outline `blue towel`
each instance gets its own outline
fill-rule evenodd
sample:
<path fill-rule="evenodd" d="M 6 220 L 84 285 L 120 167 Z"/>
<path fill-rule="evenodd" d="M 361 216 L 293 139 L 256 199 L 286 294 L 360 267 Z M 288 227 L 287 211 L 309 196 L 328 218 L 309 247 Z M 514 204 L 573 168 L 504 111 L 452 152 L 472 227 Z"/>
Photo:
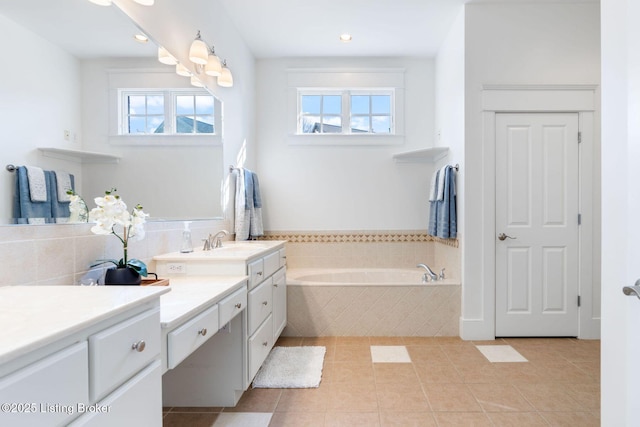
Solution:
<path fill-rule="evenodd" d="M 27 167 L 21 166 L 17 168 L 16 175 L 13 209 L 13 215 L 16 223 L 20 224 L 43 223 L 48 223 L 53 222 L 52 218 L 52 190 L 51 183 L 52 179 L 50 171 L 45 171 L 45 177 L 47 189 L 47 200 L 44 202 L 31 202 L 27 171 Z"/>
<path fill-rule="evenodd" d="M 254 205 L 254 184 L 253 179 L 254 173 L 248 169 L 244 169 L 245 189 L 245 209 L 250 210 Z"/>
<path fill-rule="evenodd" d="M 258 177 L 256 173 L 252 173 L 253 191 L 253 203 L 255 208 L 261 208 L 262 204 L 260 192 L 259 183 Z"/>
<path fill-rule="evenodd" d="M 457 237 L 457 227 L 456 208 L 455 171 L 453 167 L 447 165 L 443 177 L 438 176 L 438 179 L 444 179 L 444 195 L 443 200 L 430 201 L 430 213 L 428 229 L 428 234 L 445 239 Z"/>

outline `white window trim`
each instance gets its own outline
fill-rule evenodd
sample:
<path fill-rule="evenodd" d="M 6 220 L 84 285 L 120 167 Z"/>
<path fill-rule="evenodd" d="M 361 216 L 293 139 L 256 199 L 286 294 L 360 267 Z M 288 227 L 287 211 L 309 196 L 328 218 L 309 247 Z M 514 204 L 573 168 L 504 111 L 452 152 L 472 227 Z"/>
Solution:
<path fill-rule="evenodd" d="M 222 132 L 222 102 L 208 91 L 189 88 L 120 88 L 112 91 L 115 97 L 112 110 L 114 114 L 110 126 L 109 144 L 119 146 L 219 146 L 223 145 Z M 173 131 L 173 121 L 175 117 L 175 96 L 181 94 L 199 95 L 211 95 L 214 100 L 214 134 L 191 133 L 178 134 L 174 133 L 154 134 L 124 134 L 125 107 L 124 94 L 132 94 L 137 93 L 163 93 L 165 97 L 165 118 L 165 125 Z"/>
<path fill-rule="evenodd" d="M 287 136 L 287 142 L 291 145 L 306 145 L 310 146 L 327 145 L 338 145 L 342 146 L 351 145 L 363 146 L 378 145 L 399 145 L 404 143 L 404 69 L 288 69 Z M 328 92 L 345 90 L 357 92 L 393 91 L 392 109 L 394 134 L 354 133 L 328 134 L 300 134 L 299 129 L 299 93 L 303 92 L 322 91 Z M 348 117 L 351 112 L 343 107 L 343 124 L 345 111 Z"/>

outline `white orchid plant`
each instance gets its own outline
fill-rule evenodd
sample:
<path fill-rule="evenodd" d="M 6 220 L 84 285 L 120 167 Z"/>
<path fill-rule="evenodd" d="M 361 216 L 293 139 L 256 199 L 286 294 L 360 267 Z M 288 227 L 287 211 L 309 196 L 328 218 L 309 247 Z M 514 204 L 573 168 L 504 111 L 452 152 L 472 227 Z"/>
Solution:
<path fill-rule="evenodd" d="M 105 196 L 95 198 L 94 200 L 97 207 L 93 208 L 89 213 L 89 221 L 96 224 L 90 229 L 94 234 L 103 235 L 114 235 L 123 243 L 123 258 L 119 260 L 111 259 L 101 260 L 90 267 L 94 267 L 106 263 L 112 263 L 118 268 L 123 268 L 128 267 L 134 270 L 142 276 L 147 276 L 147 267 L 141 260 L 128 258 L 128 246 L 129 242 L 143 239 L 145 235 L 144 224 L 149 215 L 143 212 L 143 207 L 138 204 L 130 212 L 121 197 L 116 194 L 117 189 L 112 189 L 105 192 Z"/>

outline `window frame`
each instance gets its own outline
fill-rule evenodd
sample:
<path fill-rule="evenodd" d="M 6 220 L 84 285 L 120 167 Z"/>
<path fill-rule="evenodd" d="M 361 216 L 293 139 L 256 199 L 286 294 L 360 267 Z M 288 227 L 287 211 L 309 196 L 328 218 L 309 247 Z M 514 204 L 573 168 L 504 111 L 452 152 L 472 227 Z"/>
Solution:
<path fill-rule="evenodd" d="M 324 89 L 320 88 L 297 88 L 297 128 L 296 135 L 303 136 L 312 136 L 316 137 L 321 135 L 325 136 L 329 135 L 336 136 L 358 135 L 364 137 L 369 137 L 386 136 L 391 137 L 396 135 L 396 92 L 395 88 L 376 88 L 372 89 L 358 88 Z M 303 96 L 334 96 L 341 95 L 341 132 L 329 132 L 307 133 L 303 133 L 303 119 L 307 116 L 319 116 L 314 114 L 305 114 L 302 110 L 302 100 Z M 374 114 L 371 108 L 371 96 L 390 96 L 390 109 L 389 114 Z M 351 96 L 369 96 L 369 100 L 370 106 L 368 114 L 354 114 L 351 110 Z M 376 133 L 372 131 L 372 122 L 374 116 L 388 116 L 390 124 L 390 131 L 386 133 Z M 365 132 L 353 132 L 350 120 L 354 117 L 369 117 L 369 131 Z M 323 117 L 325 116 L 321 107 L 319 117 L 322 131 Z M 328 116 L 336 116 L 332 114 Z"/>
<path fill-rule="evenodd" d="M 118 114 L 119 118 L 118 136 L 136 136 L 140 137 L 164 135 L 169 136 L 210 135 L 218 135 L 217 116 L 216 112 L 218 107 L 215 97 L 206 90 L 180 89 L 141 89 L 127 88 L 118 90 L 119 106 Z M 181 95 L 196 96 L 210 96 L 213 100 L 214 110 L 213 114 L 214 124 L 214 133 L 177 133 L 175 127 L 175 121 L 178 116 L 177 111 L 177 96 Z M 151 95 L 162 95 L 164 98 L 164 133 L 128 133 L 128 119 L 129 117 L 127 101 L 129 96 L 147 96 Z"/>

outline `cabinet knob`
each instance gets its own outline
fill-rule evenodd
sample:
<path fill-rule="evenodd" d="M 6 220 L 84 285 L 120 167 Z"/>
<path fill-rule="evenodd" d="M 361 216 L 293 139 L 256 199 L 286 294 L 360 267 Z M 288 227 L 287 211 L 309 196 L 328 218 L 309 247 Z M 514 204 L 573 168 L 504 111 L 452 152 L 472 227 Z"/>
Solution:
<path fill-rule="evenodd" d="M 263 301 L 262 305 L 263 304 L 265 306 L 269 305 L 268 304 L 268 301 Z"/>
<path fill-rule="evenodd" d="M 205 328 L 203 328 L 198 331 L 198 334 L 204 336 L 202 337 L 206 336 L 207 332 L 207 329 Z"/>
<path fill-rule="evenodd" d="M 260 271 L 256 273 L 256 275 L 261 276 L 263 275 L 263 272 Z"/>
<path fill-rule="evenodd" d="M 239 309 L 243 306 L 242 305 L 241 303 L 237 303 L 236 305 L 235 303 L 235 307 L 238 309 Z"/>
<path fill-rule="evenodd" d="M 276 283 L 275 282 L 273 286 L 275 287 L 278 287 L 278 284 Z"/>
<path fill-rule="evenodd" d="M 266 341 L 261 344 L 266 347 L 267 345 L 268 347 L 268 341 Z"/>
<path fill-rule="evenodd" d="M 142 352 L 146 348 L 146 344 L 144 340 L 139 340 L 139 341 L 133 344 L 132 345 L 132 350 L 134 350 L 138 352 Z"/>

